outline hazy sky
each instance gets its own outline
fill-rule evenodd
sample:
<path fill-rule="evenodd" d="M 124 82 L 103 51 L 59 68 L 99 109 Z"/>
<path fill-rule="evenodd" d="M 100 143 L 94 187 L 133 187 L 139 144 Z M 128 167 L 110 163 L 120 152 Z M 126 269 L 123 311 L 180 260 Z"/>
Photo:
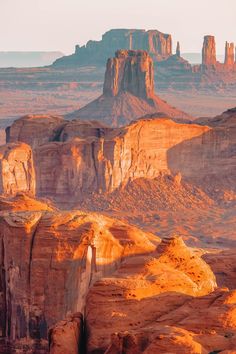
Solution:
<path fill-rule="evenodd" d="M 73 52 L 75 44 L 84 44 L 90 39 L 100 39 L 103 32 L 113 28 L 134 28 L 155 29 L 172 34 L 174 42 L 180 41 L 182 51 L 201 51 L 202 39 L 205 34 L 211 34 L 217 36 L 217 53 L 223 53 L 225 40 L 236 42 L 236 0 L 105 0 L 0 0 L 0 51 L 21 50 L 58 50 L 68 53 Z"/>

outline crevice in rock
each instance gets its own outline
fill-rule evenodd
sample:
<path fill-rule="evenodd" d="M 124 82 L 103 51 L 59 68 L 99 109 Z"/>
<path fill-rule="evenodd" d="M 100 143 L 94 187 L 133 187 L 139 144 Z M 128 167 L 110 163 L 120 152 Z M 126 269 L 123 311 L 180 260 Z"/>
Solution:
<path fill-rule="evenodd" d="M 30 250 L 29 263 L 28 281 L 29 285 L 30 285 L 31 278 L 31 274 L 32 262 L 33 250 L 35 239 L 35 238 L 38 228 L 41 218 L 40 217 L 36 225 L 31 238 Z"/>

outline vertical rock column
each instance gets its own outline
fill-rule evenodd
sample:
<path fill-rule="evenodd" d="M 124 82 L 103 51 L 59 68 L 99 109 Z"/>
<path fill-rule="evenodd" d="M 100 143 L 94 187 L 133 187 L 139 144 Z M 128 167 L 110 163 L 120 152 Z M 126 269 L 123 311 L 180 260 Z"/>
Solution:
<path fill-rule="evenodd" d="M 215 66 L 216 64 L 216 50 L 215 37 L 213 36 L 208 35 L 204 37 L 204 40 L 202 52 L 202 65 L 205 66 Z"/>
<path fill-rule="evenodd" d="M 115 57 L 108 60 L 103 91 L 104 95 L 113 97 L 123 92 L 128 92 L 138 97 L 145 99 L 149 99 L 153 97 L 154 93 L 154 80 L 153 61 L 146 51 L 119 50 L 116 53 Z"/>
<path fill-rule="evenodd" d="M 230 43 L 226 42 L 225 47 L 225 60 L 224 62 L 225 66 L 230 67 L 232 67 L 234 64 L 234 52 L 235 50 L 234 43 Z"/>

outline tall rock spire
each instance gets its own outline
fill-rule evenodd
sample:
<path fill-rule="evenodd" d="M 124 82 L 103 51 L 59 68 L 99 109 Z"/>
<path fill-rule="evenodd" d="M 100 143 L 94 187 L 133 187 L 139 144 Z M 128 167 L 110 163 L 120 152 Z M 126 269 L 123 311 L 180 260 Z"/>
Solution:
<path fill-rule="evenodd" d="M 178 40 L 176 50 L 176 56 L 179 57 L 181 56 L 180 48 L 180 44 Z"/>
<path fill-rule="evenodd" d="M 234 65 L 234 61 L 235 57 L 234 58 L 235 53 L 233 52 L 235 52 L 235 48 L 234 43 L 230 43 L 226 42 L 225 47 L 225 59 L 224 64 L 229 67 L 232 67 Z"/>
<path fill-rule="evenodd" d="M 216 52 L 215 37 L 213 36 L 208 35 L 204 37 L 204 40 L 202 52 L 202 65 L 207 66 L 215 66 L 216 64 Z"/>

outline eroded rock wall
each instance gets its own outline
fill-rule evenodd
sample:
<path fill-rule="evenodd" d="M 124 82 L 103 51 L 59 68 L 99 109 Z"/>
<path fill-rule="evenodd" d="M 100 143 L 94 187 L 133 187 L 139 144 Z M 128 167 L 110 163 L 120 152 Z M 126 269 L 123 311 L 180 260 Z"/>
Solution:
<path fill-rule="evenodd" d="M 17 142 L 4 145 L 0 147 L 0 194 L 8 196 L 13 195 L 19 192 L 24 192 L 29 194 L 34 195 L 36 186 L 34 165 L 33 156 L 32 150 L 30 146 L 26 144 Z"/>
<path fill-rule="evenodd" d="M 108 59 L 103 92 L 104 95 L 115 96 L 122 92 L 129 92 L 134 95 L 141 98 L 145 99 L 152 98 L 154 94 L 154 79 L 153 62 L 151 58 L 146 51 L 142 51 L 120 50 L 116 52 L 115 58 Z"/>
<path fill-rule="evenodd" d="M 69 314 L 83 311 L 88 288 L 98 279 L 113 272 L 120 265 L 121 260 L 136 254 L 148 253 L 154 251 L 159 238 L 122 223 L 96 214 L 87 214 L 76 211 L 72 212 L 50 212 L 40 211 L 6 212 L 0 214 L 0 253 L 1 287 L 1 321 L 0 325 L 3 336 L 7 336 L 13 342 L 21 339 L 36 340 L 47 340 L 48 328 L 64 318 Z"/>

